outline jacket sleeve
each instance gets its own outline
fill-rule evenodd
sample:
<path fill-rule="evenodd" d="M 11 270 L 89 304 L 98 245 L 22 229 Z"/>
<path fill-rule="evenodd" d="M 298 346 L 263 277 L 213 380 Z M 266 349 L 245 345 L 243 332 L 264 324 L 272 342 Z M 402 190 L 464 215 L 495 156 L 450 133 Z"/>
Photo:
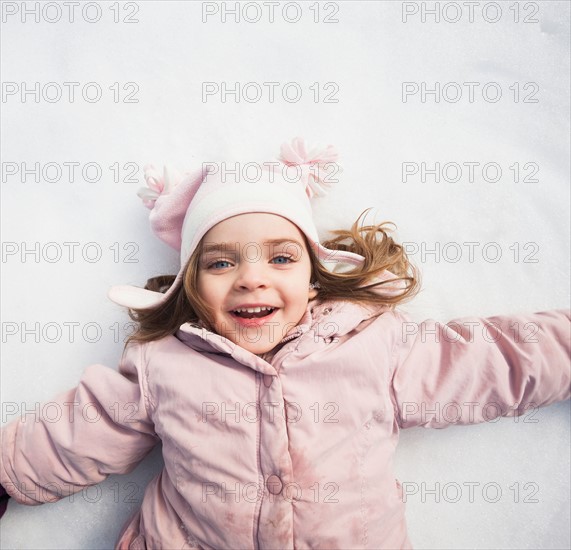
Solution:
<path fill-rule="evenodd" d="M 145 374 L 145 351 L 147 345 L 129 344 L 123 354 L 118 371 L 98 364 L 91 365 L 86 368 L 77 387 L 58 395 L 51 401 L 33 406 L 28 403 L 19 418 L 2 427 L 0 431 L 1 454 L 0 465 L 0 483 L 13 498 L 21 503 L 32 505 L 55 501 L 102 481 L 110 474 L 128 473 L 148 454 L 159 440 L 150 417 L 147 386 Z"/>
<path fill-rule="evenodd" d="M 452 424 L 467 424 L 488 421 L 499 416 L 519 416 L 533 409 L 570 398 L 570 353 L 571 315 L 569 310 L 553 310 L 541 312 L 509 316 L 456 318 L 445 325 L 431 319 L 416 324 L 401 312 L 393 312 L 396 318 L 395 343 L 393 351 L 394 365 L 391 387 L 398 425 L 402 428 L 421 426 L 427 428 L 444 428 Z"/>

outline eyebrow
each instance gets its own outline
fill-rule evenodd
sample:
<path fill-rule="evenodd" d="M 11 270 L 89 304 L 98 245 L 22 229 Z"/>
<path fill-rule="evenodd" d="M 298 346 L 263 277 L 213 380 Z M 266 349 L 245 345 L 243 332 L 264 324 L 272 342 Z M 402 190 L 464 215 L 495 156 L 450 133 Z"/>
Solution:
<path fill-rule="evenodd" d="M 203 244 L 202 254 L 219 251 L 224 251 L 235 250 L 238 243 L 212 243 L 208 244 Z M 302 248 L 302 244 L 296 240 L 291 238 L 277 238 L 264 241 L 263 245 L 277 245 L 285 243 L 291 243 L 297 245 Z"/>

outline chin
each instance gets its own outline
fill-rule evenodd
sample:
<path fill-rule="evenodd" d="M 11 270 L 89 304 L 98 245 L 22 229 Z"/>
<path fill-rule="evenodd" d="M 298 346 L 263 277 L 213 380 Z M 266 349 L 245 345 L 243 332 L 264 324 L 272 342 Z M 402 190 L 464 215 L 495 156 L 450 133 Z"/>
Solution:
<path fill-rule="evenodd" d="M 261 355 L 269 352 L 273 350 L 273 349 L 277 346 L 273 344 L 269 344 L 265 346 L 245 346 L 241 344 L 237 344 L 240 345 L 245 349 L 256 355 Z"/>

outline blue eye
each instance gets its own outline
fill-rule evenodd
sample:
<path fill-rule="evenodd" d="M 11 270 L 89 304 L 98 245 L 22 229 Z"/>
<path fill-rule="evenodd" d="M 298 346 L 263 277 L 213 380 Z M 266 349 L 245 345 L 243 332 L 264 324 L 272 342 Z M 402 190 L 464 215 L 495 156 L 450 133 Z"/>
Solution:
<path fill-rule="evenodd" d="M 223 263 L 230 263 L 227 261 L 223 260 L 212 263 L 208 267 L 208 269 L 213 268 L 217 265 Z"/>
<path fill-rule="evenodd" d="M 287 265 L 290 263 L 294 262 L 293 257 L 286 255 L 280 255 L 273 258 L 272 261 L 279 260 L 277 259 L 282 259 L 286 261 L 277 262 L 278 265 Z M 207 269 L 223 269 L 228 266 L 223 266 L 220 268 L 215 267 L 221 264 L 230 264 L 231 262 L 224 260 L 221 260 L 214 262 L 207 266 Z"/>
<path fill-rule="evenodd" d="M 288 263 L 293 260 L 291 256 L 281 255 L 279 256 L 277 256 L 273 259 L 275 260 L 279 258 L 283 258 L 289 261 L 286 263 Z M 282 264 L 287 262 L 279 262 L 282 263 Z"/>

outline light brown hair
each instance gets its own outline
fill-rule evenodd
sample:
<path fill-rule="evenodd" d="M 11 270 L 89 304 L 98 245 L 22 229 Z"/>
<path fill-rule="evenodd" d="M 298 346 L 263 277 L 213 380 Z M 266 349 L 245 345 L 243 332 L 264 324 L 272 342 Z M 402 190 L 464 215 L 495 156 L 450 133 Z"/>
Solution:
<path fill-rule="evenodd" d="M 420 291 L 420 272 L 409 260 L 403 247 L 390 237 L 386 225 L 396 225 L 391 222 L 382 222 L 378 224 L 359 227 L 359 220 L 371 209 L 367 209 L 357 219 L 349 230 L 336 230 L 331 232 L 337 237 L 320 243 L 328 249 L 354 252 L 364 257 L 363 264 L 345 273 L 333 273 L 327 270 L 316 257 L 304 234 L 305 244 L 310 256 L 312 271 L 311 281 L 319 283 L 320 287 L 315 299 L 317 304 L 336 299 L 360 303 L 386 305 L 393 307 L 413 298 Z M 208 304 L 201 299 L 196 290 L 203 240 L 201 240 L 187 263 L 183 276 L 183 284 L 167 301 L 159 306 L 142 309 L 129 309 L 129 317 L 137 323 L 137 329 L 126 341 L 149 342 L 175 333 L 186 322 L 213 330 L 213 316 Z M 390 270 L 399 279 L 405 281 L 406 287 L 398 296 L 382 296 L 374 292 L 374 288 L 383 284 L 370 284 L 371 279 L 386 269 Z M 145 289 L 166 293 L 176 278 L 171 275 L 163 275 L 148 279 Z"/>

